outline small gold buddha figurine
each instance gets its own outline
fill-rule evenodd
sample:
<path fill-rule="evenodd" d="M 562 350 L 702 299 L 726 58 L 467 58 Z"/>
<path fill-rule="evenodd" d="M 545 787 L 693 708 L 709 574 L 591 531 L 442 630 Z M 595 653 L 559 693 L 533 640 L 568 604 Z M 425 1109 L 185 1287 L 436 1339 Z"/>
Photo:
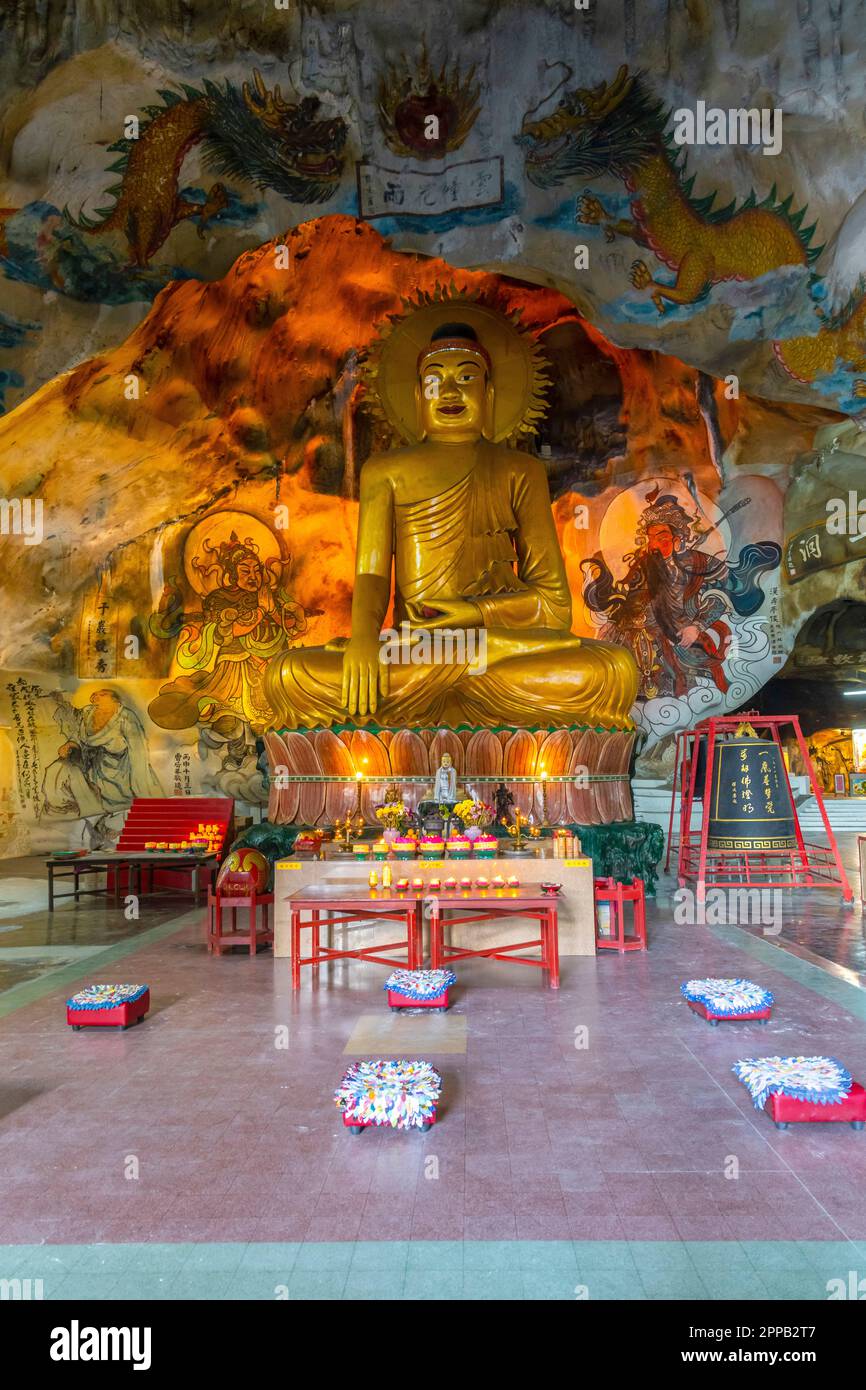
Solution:
<path fill-rule="evenodd" d="M 538 347 L 513 321 L 476 300 L 454 298 L 421 303 L 388 331 L 375 352 L 373 369 L 380 408 L 408 444 L 367 460 L 362 471 L 351 638 L 334 640 L 322 648 L 295 648 L 271 661 L 264 686 L 276 727 L 313 727 L 348 721 L 396 727 L 509 725 L 523 728 L 550 721 L 632 730 L 629 712 L 637 691 L 638 671 L 629 650 L 573 635 L 571 596 L 551 509 L 543 461 L 506 444 L 533 430 L 543 410 L 545 381 Z M 393 594 L 395 626 L 410 638 L 395 662 L 393 637 L 386 658 L 381 629 Z"/>

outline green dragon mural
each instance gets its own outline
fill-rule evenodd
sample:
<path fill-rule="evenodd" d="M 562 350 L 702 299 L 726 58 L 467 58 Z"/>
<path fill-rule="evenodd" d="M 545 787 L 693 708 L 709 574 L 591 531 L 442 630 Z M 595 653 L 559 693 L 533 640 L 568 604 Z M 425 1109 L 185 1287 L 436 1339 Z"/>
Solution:
<path fill-rule="evenodd" d="M 713 285 L 726 280 L 749 281 L 786 266 L 810 268 L 824 247 L 813 244 L 816 222 L 804 227 L 806 207 L 792 212 L 793 194 L 778 202 L 775 186 L 761 203 L 752 189 L 743 203 L 714 208 L 716 193 L 693 197 L 694 174 L 686 178 L 684 154 L 666 130 L 670 112 L 654 97 L 642 75 L 621 67 L 612 83 L 566 92 L 553 114 L 538 120 L 525 119 L 517 142 L 524 148 L 526 176 L 539 187 L 550 188 L 574 178 L 592 179 L 606 175 L 620 178 L 631 198 L 631 219 L 617 219 L 596 196 L 585 194 L 577 200 L 578 221 L 602 226 L 607 241 L 623 235 L 647 250 L 677 275 L 673 286 L 654 279 L 644 259 L 633 262 L 629 277 L 634 288 L 647 290 L 662 315 L 670 305 L 695 305 Z M 831 370 L 839 359 L 856 371 L 866 370 L 866 297 L 861 293 L 832 318 L 815 305 L 822 326 L 816 334 L 774 342 L 776 356 L 789 375 L 805 382 Z"/>
<path fill-rule="evenodd" d="M 284 100 L 278 84 L 270 92 L 256 69 L 252 85 L 245 82 L 240 90 L 227 79 L 223 87 L 205 79 L 200 90 L 182 83 L 183 91 L 161 90 L 162 105 L 148 106 L 137 139 L 120 139 L 108 148 L 120 156 L 107 170 L 121 174 L 121 181 L 107 191 L 117 199 L 113 206 L 97 209 L 97 220 L 82 216 L 77 223 L 66 208 L 63 213 L 77 229 L 91 235 L 119 233 L 127 243 L 131 264 L 145 267 L 165 241 L 176 224 L 198 214 L 200 236 L 210 220 L 227 205 L 225 185 L 216 181 L 209 191 L 204 205 L 183 199 L 179 193 L 179 177 L 184 158 L 192 147 L 201 143 L 206 169 L 253 183 L 259 190 L 270 190 L 295 203 L 323 203 L 335 193 L 342 173 L 346 126 L 341 117 L 319 118 L 319 99 L 307 96 L 295 105 Z"/>

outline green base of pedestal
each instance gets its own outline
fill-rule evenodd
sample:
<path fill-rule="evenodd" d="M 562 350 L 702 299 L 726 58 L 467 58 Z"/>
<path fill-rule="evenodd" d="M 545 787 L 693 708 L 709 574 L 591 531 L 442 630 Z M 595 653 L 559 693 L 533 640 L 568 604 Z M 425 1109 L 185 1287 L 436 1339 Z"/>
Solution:
<path fill-rule="evenodd" d="M 593 859 L 593 870 L 595 878 L 610 877 L 620 882 L 630 883 L 633 878 L 643 879 L 647 895 L 654 895 L 659 865 L 664 849 L 664 833 L 659 825 L 644 822 L 624 821 L 606 825 L 576 826 L 575 830 L 580 838 L 583 854 Z"/>

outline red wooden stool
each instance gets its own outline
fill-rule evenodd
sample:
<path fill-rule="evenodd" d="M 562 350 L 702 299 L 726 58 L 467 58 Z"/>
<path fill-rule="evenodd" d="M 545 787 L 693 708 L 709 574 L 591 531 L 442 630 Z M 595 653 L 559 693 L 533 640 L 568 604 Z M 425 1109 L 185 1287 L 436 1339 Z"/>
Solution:
<path fill-rule="evenodd" d="M 772 1092 L 768 1099 L 767 1108 L 777 1128 L 786 1129 L 791 1122 L 848 1122 L 854 1130 L 863 1130 L 866 1123 L 866 1091 L 860 1083 L 853 1082 L 847 1096 L 839 1104 L 821 1104 Z"/>
<path fill-rule="evenodd" d="M 208 892 L 208 906 L 207 943 L 208 953 L 219 955 L 236 946 L 248 946 L 250 955 L 255 955 L 259 946 L 273 943 L 273 930 L 269 920 L 269 907 L 274 901 L 273 893 L 264 894 L 228 892 L 222 891 L 227 886 L 231 886 L 231 874 L 223 880 L 221 890 Z M 238 929 L 237 914 L 239 908 L 248 911 L 248 930 Z M 224 931 L 222 917 L 224 908 L 231 910 L 231 931 Z M 256 918 L 261 908 L 261 926 Z M 242 874 L 243 882 L 248 883 L 247 876 Z"/>
<path fill-rule="evenodd" d="M 594 903 L 608 903 L 610 907 L 610 935 L 602 934 L 596 922 L 596 949 L 613 949 L 621 952 L 647 949 L 644 882 L 636 877 L 630 885 L 619 883 L 612 878 L 601 878 L 594 881 Z M 634 933 L 626 935 L 624 903 L 633 903 Z"/>

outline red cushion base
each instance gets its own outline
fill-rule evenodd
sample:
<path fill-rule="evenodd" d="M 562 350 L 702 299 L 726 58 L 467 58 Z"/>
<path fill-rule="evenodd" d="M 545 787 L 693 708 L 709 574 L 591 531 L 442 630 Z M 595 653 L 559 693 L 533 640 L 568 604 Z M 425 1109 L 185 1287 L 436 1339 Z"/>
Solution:
<path fill-rule="evenodd" d="M 344 1126 L 348 1128 L 356 1128 L 377 1127 L 376 1121 L 365 1121 L 352 1116 L 345 1109 L 342 1113 Z M 435 1108 L 426 1123 L 431 1125 L 435 1123 L 437 1118 Z M 385 1125 L 384 1128 L 391 1128 L 391 1126 Z M 414 1126 L 411 1128 L 418 1128 Z"/>
<path fill-rule="evenodd" d="M 67 1005 L 67 1024 L 76 1027 L 105 1026 L 126 1027 L 146 1015 L 150 1006 L 150 994 L 148 989 L 139 999 L 103 1009 L 76 1009 Z"/>
<path fill-rule="evenodd" d="M 439 996 L 422 999 L 413 999 L 392 990 L 387 991 L 388 1004 L 392 1008 L 447 1008 L 449 1004 L 449 990 L 447 987 Z"/>
<path fill-rule="evenodd" d="M 805 1122 L 866 1122 L 866 1090 L 857 1083 L 853 1083 L 848 1096 L 839 1104 L 821 1104 L 774 1093 L 768 1098 L 767 1108 L 775 1123 Z"/>
<path fill-rule="evenodd" d="M 769 1019 L 772 1014 L 772 1004 L 760 1010 L 734 1015 L 721 1014 L 714 1012 L 702 1003 L 697 1001 L 687 1000 L 688 1007 L 706 1020 L 713 1020 L 729 1022 L 734 1022 Z"/>

